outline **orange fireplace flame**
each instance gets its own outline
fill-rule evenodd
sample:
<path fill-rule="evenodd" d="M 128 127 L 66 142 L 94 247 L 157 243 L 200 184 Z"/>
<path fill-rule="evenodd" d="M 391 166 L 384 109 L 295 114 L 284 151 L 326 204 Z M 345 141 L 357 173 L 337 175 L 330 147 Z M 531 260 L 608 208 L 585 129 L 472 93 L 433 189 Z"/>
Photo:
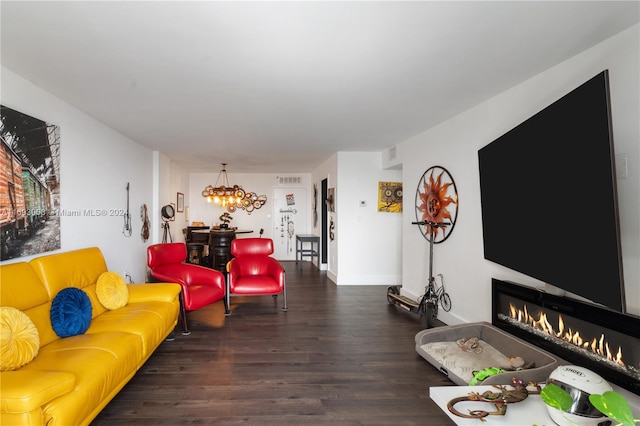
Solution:
<path fill-rule="evenodd" d="M 510 303 L 509 310 L 511 318 L 527 325 L 546 334 L 554 336 L 575 346 L 596 354 L 609 361 L 624 367 L 625 365 L 622 359 L 622 350 L 619 346 L 616 354 L 612 352 L 604 334 L 597 338 L 590 340 L 586 340 L 581 336 L 579 331 L 574 331 L 570 327 L 565 330 L 565 323 L 561 315 L 558 316 L 557 331 L 553 326 L 544 312 L 539 313 L 537 319 L 530 315 L 525 304 L 521 310 Z"/>

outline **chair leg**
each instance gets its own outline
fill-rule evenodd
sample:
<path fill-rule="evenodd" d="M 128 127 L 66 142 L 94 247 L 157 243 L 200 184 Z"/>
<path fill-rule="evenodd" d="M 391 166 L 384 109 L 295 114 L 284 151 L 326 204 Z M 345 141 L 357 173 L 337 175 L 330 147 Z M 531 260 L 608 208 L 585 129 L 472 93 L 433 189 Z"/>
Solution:
<path fill-rule="evenodd" d="M 182 319 L 182 325 L 183 329 L 182 334 L 186 336 L 186 335 L 190 335 L 191 333 L 188 328 L 188 325 L 186 311 L 184 304 L 183 295 L 181 291 L 180 296 L 180 315 Z"/>
<path fill-rule="evenodd" d="M 288 310 L 287 304 L 286 285 L 286 280 L 283 285 L 283 306 L 281 310 L 285 312 L 289 311 Z"/>
<path fill-rule="evenodd" d="M 230 316 L 232 311 L 230 309 L 230 287 L 228 279 L 228 274 L 229 273 L 225 274 L 225 295 L 224 299 L 225 311 L 225 316 Z"/>
<path fill-rule="evenodd" d="M 225 296 L 223 300 L 224 302 L 225 312 L 225 316 L 229 316 L 231 313 L 231 311 L 229 307 L 230 306 L 229 304 L 230 302 L 227 294 L 225 294 Z"/>

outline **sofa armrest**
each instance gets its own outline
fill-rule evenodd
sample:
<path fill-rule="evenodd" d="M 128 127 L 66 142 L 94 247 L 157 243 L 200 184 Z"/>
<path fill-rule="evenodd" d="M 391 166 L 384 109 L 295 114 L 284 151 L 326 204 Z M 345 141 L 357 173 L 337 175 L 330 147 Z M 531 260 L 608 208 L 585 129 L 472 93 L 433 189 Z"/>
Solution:
<path fill-rule="evenodd" d="M 70 392 L 75 388 L 76 378 L 73 374 L 67 372 L 34 370 L 18 370 L 14 371 L 8 371 L 0 373 L 0 412 L 16 414 L 23 413 L 27 413 L 38 409 L 47 403 L 60 396 Z"/>
<path fill-rule="evenodd" d="M 128 284 L 129 294 L 129 303 L 136 303 L 154 301 L 160 301 L 170 303 L 176 300 L 181 290 L 181 285 L 174 283 L 147 283 L 143 284 Z"/>

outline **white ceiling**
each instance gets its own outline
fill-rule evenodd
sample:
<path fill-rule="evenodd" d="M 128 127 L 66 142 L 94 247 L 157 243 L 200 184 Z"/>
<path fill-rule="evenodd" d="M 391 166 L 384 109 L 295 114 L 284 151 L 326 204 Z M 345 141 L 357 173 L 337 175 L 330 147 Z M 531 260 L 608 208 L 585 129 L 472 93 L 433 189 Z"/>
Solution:
<path fill-rule="evenodd" d="M 521 82 L 640 21 L 639 1 L 519 1 L 307 2 L 123 1 L 17 2 L 1 0 L 1 64 L 123 134 L 195 170 L 218 171 L 220 162 L 227 162 L 229 172 L 310 172 L 337 151 L 382 151 Z"/>

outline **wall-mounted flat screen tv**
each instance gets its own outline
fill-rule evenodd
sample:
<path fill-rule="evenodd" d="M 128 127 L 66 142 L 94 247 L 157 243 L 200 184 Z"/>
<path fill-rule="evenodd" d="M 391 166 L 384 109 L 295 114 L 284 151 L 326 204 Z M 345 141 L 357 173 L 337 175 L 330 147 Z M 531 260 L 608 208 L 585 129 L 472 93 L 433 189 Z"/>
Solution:
<path fill-rule="evenodd" d="M 478 151 L 484 250 L 486 259 L 620 312 L 625 312 L 624 290 L 610 106 L 608 72 L 604 71 Z"/>

